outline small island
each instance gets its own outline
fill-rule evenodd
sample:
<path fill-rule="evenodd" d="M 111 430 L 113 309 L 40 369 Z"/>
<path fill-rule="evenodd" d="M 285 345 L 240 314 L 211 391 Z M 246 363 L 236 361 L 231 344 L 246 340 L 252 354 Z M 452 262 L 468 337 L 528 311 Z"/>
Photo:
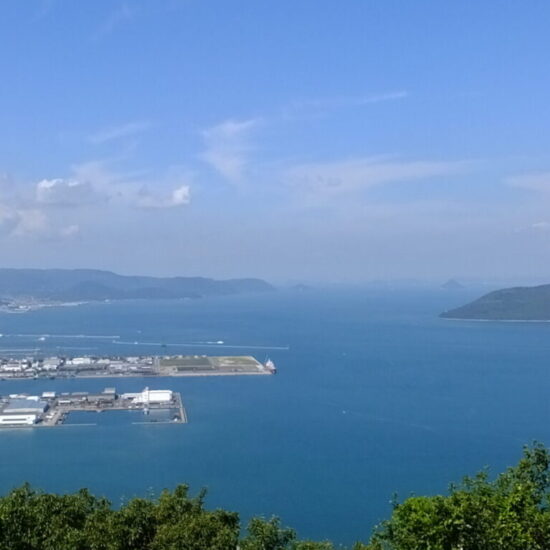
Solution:
<path fill-rule="evenodd" d="M 439 316 L 447 319 L 470 320 L 516 321 L 550 321 L 550 284 L 531 287 L 516 287 L 503 289 L 491 292 L 463 306 L 443 312 Z"/>

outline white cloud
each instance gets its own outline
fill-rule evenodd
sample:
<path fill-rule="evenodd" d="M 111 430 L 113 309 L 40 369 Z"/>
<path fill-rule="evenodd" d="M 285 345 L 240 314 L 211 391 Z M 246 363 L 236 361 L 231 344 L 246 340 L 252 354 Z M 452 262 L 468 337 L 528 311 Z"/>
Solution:
<path fill-rule="evenodd" d="M 304 194 L 327 198 L 364 189 L 378 185 L 418 180 L 459 173 L 465 169 L 469 163 L 464 161 L 401 161 L 376 158 L 360 158 L 351 160 L 302 164 L 292 167 L 287 171 L 284 179 L 292 188 Z"/>
<path fill-rule="evenodd" d="M 546 221 L 541 221 L 531 224 L 531 228 L 536 230 L 545 231 L 550 230 L 550 222 Z"/>
<path fill-rule="evenodd" d="M 141 121 L 137 121 L 105 128 L 89 136 L 89 141 L 94 144 L 101 144 L 118 139 L 132 136 L 147 130 L 150 126 L 149 122 Z"/>
<path fill-rule="evenodd" d="M 94 35 L 94 39 L 98 39 L 111 33 L 120 25 L 132 19 L 137 14 L 135 4 L 131 7 L 128 3 L 124 3 L 110 13 L 103 23 L 99 26 Z"/>
<path fill-rule="evenodd" d="M 61 228 L 60 232 L 61 236 L 66 237 L 72 237 L 77 235 L 80 231 L 80 227 L 76 224 L 71 224 L 73 225 L 66 226 L 62 228 Z"/>
<path fill-rule="evenodd" d="M 172 192 L 167 196 L 153 196 L 148 190 L 144 189 L 140 192 L 137 203 L 139 207 L 143 208 L 156 209 L 171 208 L 189 204 L 191 198 L 189 185 L 184 184 L 172 190 Z"/>
<path fill-rule="evenodd" d="M 13 234 L 16 236 L 42 235 L 43 236 L 47 235 L 51 229 L 50 223 L 45 213 L 38 209 L 31 208 L 29 209 L 23 209 L 18 211 L 19 219 L 18 226 L 14 229 Z"/>
<path fill-rule="evenodd" d="M 0 236 L 10 238 L 32 238 L 45 239 L 49 240 L 69 237 L 75 234 L 75 230 L 71 226 L 59 228 L 59 219 L 52 220 L 44 209 L 37 206 L 31 202 L 24 204 L 21 202 L 16 206 L 5 204 L 0 204 Z"/>
<path fill-rule="evenodd" d="M 200 155 L 201 159 L 209 164 L 226 179 L 233 182 L 239 182 L 243 177 L 248 161 L 248 154 L 250 150 L 249 138 L 251 132 L 259 123 L 259 119 L 251 119 L 242 121 L 228 120 L 201 132 L 207 149 Z"/>
<path fill-rule="evenodd" d="M 71 238 L 78 234 L 79 230 L 79 226 L 75 224 L 64 226 L 59 224 L 60 218 L 53 219 L 47 215 L 45 211 L 38 208 L 25 208 L 17 211 L 18 221 L 17 225 L 13 229 L 9 236 L 20 238 L 36 240 L 57 241 Z"/>
<path fill-rule="evenodd" d="M 68 206 L 74 206 L 96 202 L 99 197 L 90 182 L 77 180 L 58 178 L 53 179 L 45 179 L 40 181 L 36 186 L 36 199 L 38 203 L 49 205 Z"/>
<path fill-rule="evenodd" d="M 8 235 L 14 231 L 17 227 L 21 220 L 21 217 L 18 211 L 7 206 L 0 204 L 0 236 Z"/>
<path fill-rule="evenodd" d="M 160 176 L 154 176 L 146 171 L 124 172 L 119 172 L 112 169 L 106 161 L 93 161 L 73 166 L 73 173 L 78 181 L 87 181 L 91 183 L 97 197 L 108 198 L 112 204 L 119 203 L 141 208 L 161 209 L 187 205 L 190 201 L 190 183 L 194 176 L 182 167 L 173 166 Z"/>
<path fill-rule="evenodd" d="M 112 167 L 113 161 L 96 160 L 85 162 L 85 163 L 76 164 L 71 167 L 74 180 L 80 181 L 86 181 L 91 183 L 94 188 L 109 196 L 113 195 L 115 189 L 134 185 L 142 179 L 144 171 L 124 172 L 115 171 Z"/>
<path fill-rule="evenodd" d="M 513 176 L 506 179 L 505 182 L 509 185 L 516 187 L 532 190 L 544 192 L 550 191 L 550 172 L 534 172 L 536 173 L 531 173 Z"/>

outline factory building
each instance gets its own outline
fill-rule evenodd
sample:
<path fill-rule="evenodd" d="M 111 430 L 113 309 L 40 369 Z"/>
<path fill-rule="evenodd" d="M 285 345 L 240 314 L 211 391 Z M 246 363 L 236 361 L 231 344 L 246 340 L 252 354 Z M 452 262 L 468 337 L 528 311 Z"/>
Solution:
<path fill-rule="evenodd" d="M 76 357 L 66 361 L 65 365 L 76 366 L 87 366 L 92 364 L 92 359 L 89 357 Z"/>
<path fill-rule="evenodd" d="M 140 393 L 126 393 L 121 395 L 122 399 L 132 399 L 134 403 L 145 404 L 155 404 L 168 403 L 172 401 L 173 397 L 173 392 L 169 390 L 150 390 L 146 388 Z"/>
<path fill-rule="evenodd" d="M 20 398 L 10 399 L 2 411 L 3 415 L 39 415 L 45 412 L 48 407 L 48 403 L 47 402 L 36 397 L 29 397 L 27 398 Z"/>
<path fill-rule="evenodd" d="M 101 394 L 88 394 L 87 399 L 88 403 L 95 403 L 100 404 L 113 403 L 116 399 L 116 394 L 99 393 Z"/>
<path fill-rule="evenodd" d="M 35 414 L 0 414 L 0 425 L 9 426 L 32 425 L 36 423 L 38 416 Z"/>
<path fill-rule="evenodd" d="M 135 401 L 139 403 L 166 403 L 172 401 L 173 396 L 173 392 L 169 390 L 149 390 L 147 387 Z"/>

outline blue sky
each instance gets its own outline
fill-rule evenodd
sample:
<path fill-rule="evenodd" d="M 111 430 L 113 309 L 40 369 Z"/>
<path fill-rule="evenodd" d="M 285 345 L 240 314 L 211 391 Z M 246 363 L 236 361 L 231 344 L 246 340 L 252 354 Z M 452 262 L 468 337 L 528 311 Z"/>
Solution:
<path fill-rule="evenodd" d="M 550 267 L 550 109 L 549 2 L 468 1 L 458 2 L 388 0 L 310 1 L 136 0 L 132 1 L 4 0 L 0 5 L 0 247 L 3 265 L 27 267 L 92 267 L 155 275 L 260 276 L 276 281 L 297 280 L 358 282 L 382 278 L 510 277 L 545 278 Z"/>

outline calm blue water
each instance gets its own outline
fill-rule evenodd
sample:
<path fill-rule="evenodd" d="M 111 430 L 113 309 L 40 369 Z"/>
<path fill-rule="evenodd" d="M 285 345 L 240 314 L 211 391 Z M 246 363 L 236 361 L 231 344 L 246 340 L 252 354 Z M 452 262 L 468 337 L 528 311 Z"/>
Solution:
<path fill-rule="evenodd" d="M 56 391 L 97 391 L 114 384 L 119 391 L 140 391 L 144 386 L 181 391 L 189 418 L 189 425 L 143 425 L 118 414 L 94 414 L 96 426 L 70 425 L 54 429 L 1 431 L 0 492 L 28 481 L 47 490 L 68 491 L 85 486 L 118 504 L 122 499 L 186 482 L 195 491 L 208 486 L 209 504 L 239 511 L 245 520 L 255 514 L 278 515 L 304 537 L 329 538 L 342 543 L 368 538 L 373 525 L 389 514 L 391 495 L 445 492 L 449 482 L 489 464 L 497 471 L 517 461 L 523 444 L 536 439 L 550 444 L 550 324 L 450 322 L 437 319 L 439 311 L 467 301 L 477 293 L 433 291 L 386 292 L 333 290 L 210 299 L 189 302 L 121 303 L 90 305 L 0 316 L 0 353 L 10 354 L 4 350 L 42 348 L 69 353 L 141 353 L 254 354 L 262 361 L 267 354 L 279 365 L 277 376 L 251 377 L 0 382 L 0 393 Z M 215 340 L 239 347 L 192 345 Z M 40 334 L 51 335 L 39 342 Z"/>

